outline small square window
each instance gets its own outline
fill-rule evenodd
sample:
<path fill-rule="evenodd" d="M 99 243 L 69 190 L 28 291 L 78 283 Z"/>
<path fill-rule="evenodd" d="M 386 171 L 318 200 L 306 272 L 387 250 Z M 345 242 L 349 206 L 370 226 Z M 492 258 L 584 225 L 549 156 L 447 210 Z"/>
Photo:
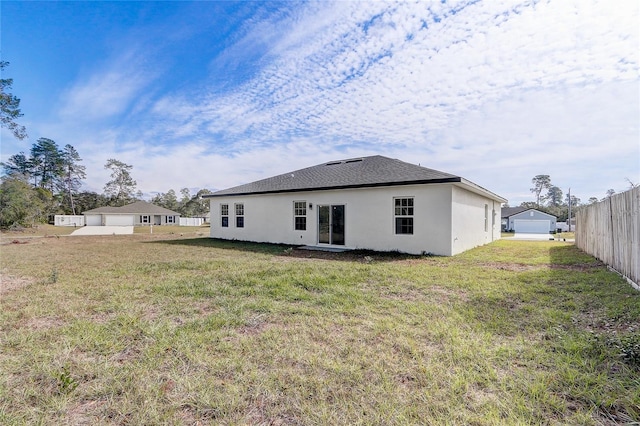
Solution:
<path fill-rule="evenodd" d="M 306 230 L 306 217 L 295 217 L 295 230 Z"/>
<path fill-rule="evenodd" d="M 396 223 L 395 230 L 396 234 L 413 234 L 413 218 L 396 218 Z"/>

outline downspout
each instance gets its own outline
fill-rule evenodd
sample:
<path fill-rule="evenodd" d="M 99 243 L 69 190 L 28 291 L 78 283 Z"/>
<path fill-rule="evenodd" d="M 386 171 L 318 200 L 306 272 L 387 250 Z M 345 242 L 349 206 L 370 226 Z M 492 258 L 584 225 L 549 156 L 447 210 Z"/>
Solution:
<path fill-rule="evenodd" d="M 496 219 L 495 200 L 492 200 L 492 223 L 491 238 L 491 242 L 495 241 L 494 240 L 494 238 Z"/>

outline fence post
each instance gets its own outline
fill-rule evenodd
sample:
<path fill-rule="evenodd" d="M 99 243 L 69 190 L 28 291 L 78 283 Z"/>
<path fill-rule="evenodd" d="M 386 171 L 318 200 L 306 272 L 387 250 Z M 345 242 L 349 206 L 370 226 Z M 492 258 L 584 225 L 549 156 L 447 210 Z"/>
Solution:
<path fill-rule="evenodd" d="M 616 253 L 615 246 L 615 240 L 614 223 L 613 216 L 612 201 L 612 197 L 608 197 L 609 203 L 609 214 L 610 218 L 611 234 L 611 261 L 610 261 L 612 265 L 615 265 L 615 258 L 616 260 L 615 253 Z"/>

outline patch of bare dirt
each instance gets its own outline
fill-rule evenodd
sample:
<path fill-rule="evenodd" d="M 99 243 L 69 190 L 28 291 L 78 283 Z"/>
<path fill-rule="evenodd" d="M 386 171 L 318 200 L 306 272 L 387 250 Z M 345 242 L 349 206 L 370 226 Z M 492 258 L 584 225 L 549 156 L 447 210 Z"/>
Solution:
<path fill-rule="evenodd" d="M 438 286 L 434 286 L 429 288 L 429 292 L 432 294 L 439 295 L 444 299 L 449 300 L 454 299 L 458 299 L 462 301 L 466 302 L 470 300 L 468 293 L 460 289 L 454 290 L 447 288 Z"/>
<path fill-rule="evenodd" d="M 107 402 L 104 400 L 92 400 L 90 401 L 82 401 L 72 406 L 68 409 L 66 417 L 69 423 L 67 424 L 80 425 L 92 425 L 96 423 L 99 416 L 93 415 Z"/>
<path fill-rule="evenodd" d="M 530 265 L 514 263 L 488 262 L 478 265 L 484 267 L 482 268 L 502 270 L 514 272 L 520 272 L 536 270 L 545 269 L 549 266 L 545 265 Z"/>
<path fill-rule="evenodd" d="M 573 264 L 552 264 L 548 266 L 550 269 L 567 270 L 585 272 L 605 267 L 604 263 L 596 262 L 597 263 Z"/>
<path fill-rule="evenodd" d="M 415 256 L 397 253 L 374 252 L 367 250 L 350 250 L 342 252 L 335 252 L 316 250 L 310 250 L 295 248 L 284 250 L 282 256 L 285 256 L 300 259 L 308 259 L 341 261 L 366 263 L 379 262 L 402 261 L 410 260 L 420 262 L 422 259 Z"/>
<path fill-rule="evenodd" d="M 564 270 L 584 272 L 600 268 L 604 265 L 600 263 L 570 264 L 552 264 L 532 265 L 517 263 L 487 262 L 478 265 L 485 268 L 517 272 L 521 272 L 539 270 L 547 269 L 556 270 Z"/>
<path fill-rule="evenodd" d="M 252 317 L 247 320 L 244 326 L 240 327 L 237 331 L 239 334 L 251 336 L 260 334 L 266 330 L 269 326 L 266 316 L 264 314 L 260 314 Z"/>
<path fill-rule="evenodd" d="M 66 322 L 58 318 L 52 317 L 39 317 L 35 318 L 32 318 L 24 323 L 24 327 L 34 330 L 47 330 L 52 328 L 56 328 L 64 326 Z"/>
<path fill-rule="evenodd" d="M 18 277 L 13 275 L 7 274 L 4 272 L 0 272 L 0 294 L 6 293 L 23 288 L 35 283 L 34 279 L 26 277 Z"/>
<path fill-rule="evenodd" d="M 640 332 L 640 324 L 634 321 L 619 319 L 610 319 L 602 314 L 594 312 L 584 313 L 572 318 L 573 323 L 580 326 L 585 330 L 589 332 L 609 335 L 613 335 L 621 333 L 635 333 Z"/>

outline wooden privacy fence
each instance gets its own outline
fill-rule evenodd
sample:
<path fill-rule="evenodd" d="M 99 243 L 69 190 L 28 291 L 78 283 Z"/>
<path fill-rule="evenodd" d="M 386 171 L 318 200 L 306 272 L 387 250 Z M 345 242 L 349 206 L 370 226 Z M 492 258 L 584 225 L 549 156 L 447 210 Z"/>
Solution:
<path fill-rule="evenodd" d="M 577 247 L 599 259 L 623 275 L 637 286 L 640 282 L 640 187 L 636 187 L 623 193 L 613 195 L 601 202 L 589 206 L 580 210 L 576 214 L 576 223 L 575 238 Z"/>

